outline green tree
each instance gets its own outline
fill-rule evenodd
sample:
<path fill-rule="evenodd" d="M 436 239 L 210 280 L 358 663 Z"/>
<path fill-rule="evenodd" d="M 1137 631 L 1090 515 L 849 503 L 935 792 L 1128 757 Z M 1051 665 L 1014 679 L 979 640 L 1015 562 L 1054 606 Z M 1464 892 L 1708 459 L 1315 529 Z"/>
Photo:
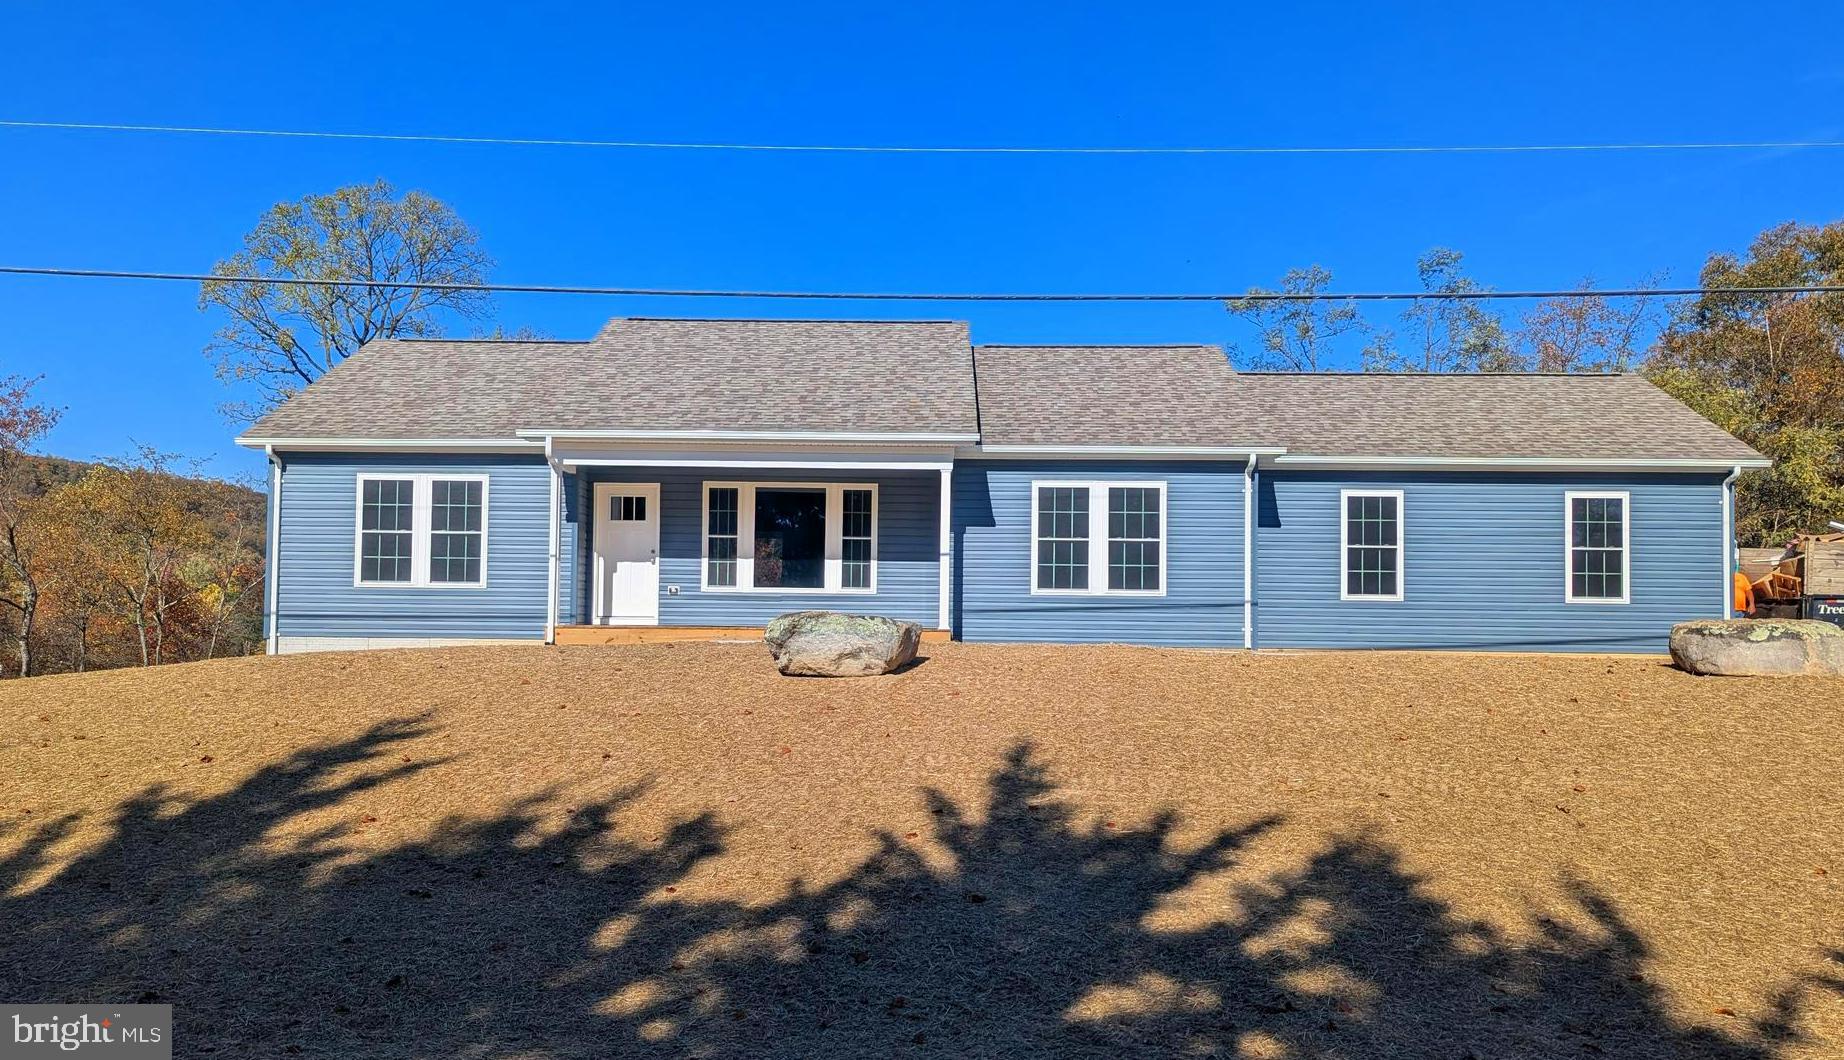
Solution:
<path fill-rule="evenodd" d="M 1246 297 L 1225 301 L 1227 312 L 1251 325 L 1257 331 L 1259 347 L 1252 351 L 1231 347 L 1239 366 L 1257 370 L 1316 372 L 1332 368 L 1341 341 L 1370 335 L 1372 330 L 1352 300 L 1313 300 L 1283 301 L 1254 297 L 1262 294 L 1321 295 L 1333 280 L 1332 272 L 1316 264 L 1290 270 L 1283 275 L 1279 293 L 1252 287 Z"/>
<path fill-rule="evenodd" d="M 1462 270 L 1463 254 L 1448 248 L 1434 248 L 1417 259 L 1418 278 L 1426 297 L 1417 300 L 1403 313 L 1400 341 L 1395 333 L 1383 332 L 1363 351 L 1366 371 L 1425 372 L 1503 372 L 1523 370 L 1524 364 L 1515 351 L 1500 318 L 1477 301 L 1453 296 L 1491 290 L 1466 276 Z"/>
<path fill-rule="evenodd" d="M 1645 372 L 1656 383 L 1776 461 L 1774 468 L 1746 473 L 1738 483 L 1738 536 L 1744 545 L 1782 545 L 1794 532 L 1823 530 L 1829 520 L 1844 519 L 1844 294 L 1712 293 L 1687 302 L 1677 310 L 1646 362 Z M 1700 277 L 1702 287 L 1722 288 L 1844 285 L 1844 220 L 1824 225 L 1784 224 L 1761 233 L 1743 256 L 1717 252 L 1707 260 Z"/>
<path fill-rule="evenodd" d="M 399 194 L 380 179 L 273 206 L 245 238 L 242 250 L 214 267 L 215 276 L 258 275 L 332 282 L 311 285 L 237 282 L 215 279 L 201 285 L 200 309 L 222 309 L 230 318 L 205 349 L 226 383 L 254 383 L 262 398 L 225 406 L 228 414 L 249 421 L 310 383 L 374 338 L 438 336 L 445 318 L 482 318 L 490 309 L 490 296 L 480 291 L 431 290 L 411 284 L 482 284 L 492 263 L 474 231 L 445 203 L 417 190 Z M 340 281 L 384 281 L 392 286 L 353 286 Z"/>

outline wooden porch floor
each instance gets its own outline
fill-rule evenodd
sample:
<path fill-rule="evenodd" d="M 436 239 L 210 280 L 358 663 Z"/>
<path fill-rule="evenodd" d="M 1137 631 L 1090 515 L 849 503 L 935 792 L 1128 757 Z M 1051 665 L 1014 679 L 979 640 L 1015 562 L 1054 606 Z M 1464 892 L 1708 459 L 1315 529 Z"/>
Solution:
<path fill-rule="evenodd" d="M 563 646 L 635 644 L 680 641 L 759 640 L 764 634 L 764 627 L 740 626 L 629 626 L 559 625 L 556 629 L 556 644 Z M 948 630 L 925 630 L 921 634 L 922 643 L 940 643 L 951 639 Z"/>

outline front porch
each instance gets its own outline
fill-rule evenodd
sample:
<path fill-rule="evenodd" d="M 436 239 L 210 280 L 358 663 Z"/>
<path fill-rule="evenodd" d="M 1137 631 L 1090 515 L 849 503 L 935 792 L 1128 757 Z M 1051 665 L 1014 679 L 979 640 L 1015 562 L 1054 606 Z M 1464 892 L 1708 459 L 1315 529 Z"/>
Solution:
<path fill-rule="evenodd" d="M 593 646 L 691 642 L 760 641 L 765 633 L 764 626 L 642 626 L 568 625 L 556 627 L 554 643 L 561 646 Z M 952 639 L 949 630 L 927 629 L 920 634 L 922 643 L 941 643 Z"/>
<path fill-rule="evenodd" d="M 826 609 L 876 614 L 917 624 L 944 640 L 950 627 L 950 503 L 952 452 L 935 446 L 804 449 L 776 454 L 703 446 L 691 451 L 645 453 L 553 439 L 548 443 L 553 500 L 552 607 L 546 638 L 556 644 L 607 644 L 759 638 L 768 620 L 792 610 Z"/>

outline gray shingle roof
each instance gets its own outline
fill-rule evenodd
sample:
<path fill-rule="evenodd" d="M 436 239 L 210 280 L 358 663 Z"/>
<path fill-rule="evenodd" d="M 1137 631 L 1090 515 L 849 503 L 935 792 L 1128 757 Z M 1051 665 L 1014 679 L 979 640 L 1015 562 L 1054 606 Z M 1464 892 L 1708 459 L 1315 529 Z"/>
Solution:
<path fill-rule="evenodd" d="M 1477 457 L 1752 459 L 1760 454 L 1637 375 L 1498 375 L 1273 374 L 1243 373 L 1233 384 L 1256 406 L 1271 440 L 1297 454 L 1344 456 L 1444 456 Z"/>
<path fill-rule="evenodd" d="M 1638 376 L 1301 374 L 1235 373 L 1218 346 L 972 346 L 965 322 L 615 319 L 589 342 L 381 341 L 371 343 L 251 428 L 253 438 L 508 439 L 520 430 L 787 432 L 981 437 L 988 446 L 1286 447 L 1292 455 L 1384 457 L 1658 458 L 1727 461 L 1759 455 Z"/>
<path fill-rule="evenodd" d="M 1233 384 L 1236 377 L 1221 347 L 1196 346 L 979 346 L 975 352 L 983 444 L 989 445 L 1222 447 L 1272 445 L 1252 421 L 1244 399 Z"/>
<path fill-rule="evenodd" d="M 970 344 L 964 322 L 697 320 L 617 318 L 590 342 L 374 341 L 263 419 L 249 433 L 254 437 L 435 438 L 509 438 L 519 429 L 670 431 L 799 432 L 974 435 L 977 428 Z"/>

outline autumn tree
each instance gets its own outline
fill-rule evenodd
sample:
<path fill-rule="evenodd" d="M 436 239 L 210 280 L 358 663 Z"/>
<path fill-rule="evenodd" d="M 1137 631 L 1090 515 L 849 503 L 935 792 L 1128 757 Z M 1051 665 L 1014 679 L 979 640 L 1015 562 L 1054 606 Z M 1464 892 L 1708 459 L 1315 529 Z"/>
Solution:
<path fill-rule="evenodd" d="M 1525 314 L 1517 336 L 1523 362 L 1533 371 L 1561 373 L 1623 373 L 1641 358 L 1657 316 L 1656 299 L 1649 294 L 1618 298 L 1598 294 L 1564 295 L 1540 301 Z M 1580 286 L 1585 292 L 1594 289 L 1593 279 L 1585 279 Z M 1644 286 L 1655 287 L 1657 281 L 1648 281 Z"/>
<path fill-rule="evenodd" d="M 1380 332 L 1363 353 L 1366 371 L 1423 372 L 1500 372 L 1521 370 L 1524 365 L 1514 350 L 1500 318 L 1476 300 L 1458 296 L 1490 291 L 1463 273 L 1461 252 L 1446 248 L 1434 248 L 1417 260 L 1417 275 L 1424 294 L 1401 315 L 1401 333 Z"/>
<path fill-rule="evenodd" d="M 32 644 L 43 593 L 44 574 L 38 553 L 38 539 L 44 526 L 33 466 L 26 458 L 28 453 L 59 420 L 60 411 L 36 401 L 31 392 L 39 379 L 8 375 L 0 378 L 0 603 L 12 617 L 14 649 L 19 675 L 28 677 L 32 670 Z"/>
<path fill-rule="evenodd" d="M 1227 312 L 1251 325 L 1257 333 L 1258 347 L 1252 351 L 1234 348 L 1237 365 L 1257 370 L 1316 372 L 1334 367 L 1343 343 L 1370 335 L 1372 330 L 1352 300 L 1320 300 L 1333 278 L 1330 271 L 1317 264 L 1285 272 L 1278 292 L 1255 287 L 1245 297 L 1225 301 Z M 1259 297 L 1274 294 L 1309 297 L 1287 300 Z"/>
<path fill-rule="evenodd" d="M 243 282 L 217 278 L 202 284 L 200 308 L 221 310 L 230 317 L 206 349 L 226 383 L 254 383 L 261 400 L 225 406 L 231 414 L 248 421 L 298 391 L 375 338 L 439 336 L 446 318 L 484 318 L 491 304 L 482 291 L 426 289 L 415 284 L 482 284 L 492 263 L 475 233 L 446 203 L 417 190 L 400 194 L 382 179 L 274 205 L 245 238 L 242 250 L 215 266 L 214 275 L 277 277 L 317 281 L 312 284 Z M 348 281 L 381 281 L 383 286 L 357 286 Z"/>
<path fill-rule="evenodd" d="M 1683 304 L 1673 316 L 1645 364 L 1646 373 L 1656 383 L 1776 461 L 1773 468 L 1746 473 L 1738 483 L 1738 536 L 1746 545 L 1781 545 L 1795 531 L 1823 529 L 1828 521 L 1844 519 L 1844 294 L 1739 292 L 1706 294 Z M 1824 225 L 1783 224 L 1760 234 L 1742 257 L 1722 252 L 1710 257 L 1701 272 L 1700 287 L 1746 288 L 1844 285 L 1844 220 Z"/>
<path fill-rule="evenodd" d="M 176 620 L 197 604 L 196 588 L 184 578 L 184 565 L 210 542 L 197 481 L 174 473 L 175 458 L 144 447 L 134 460 L 113 462 L 93 469 L 79 481 L 55 491 L 47 502 L 66 532 L 70 552 L 62 557 L 63 568 L 93 572 L 103 615 L 119 619 L 133 629 L 142 666 L 165 662 Z"/>

